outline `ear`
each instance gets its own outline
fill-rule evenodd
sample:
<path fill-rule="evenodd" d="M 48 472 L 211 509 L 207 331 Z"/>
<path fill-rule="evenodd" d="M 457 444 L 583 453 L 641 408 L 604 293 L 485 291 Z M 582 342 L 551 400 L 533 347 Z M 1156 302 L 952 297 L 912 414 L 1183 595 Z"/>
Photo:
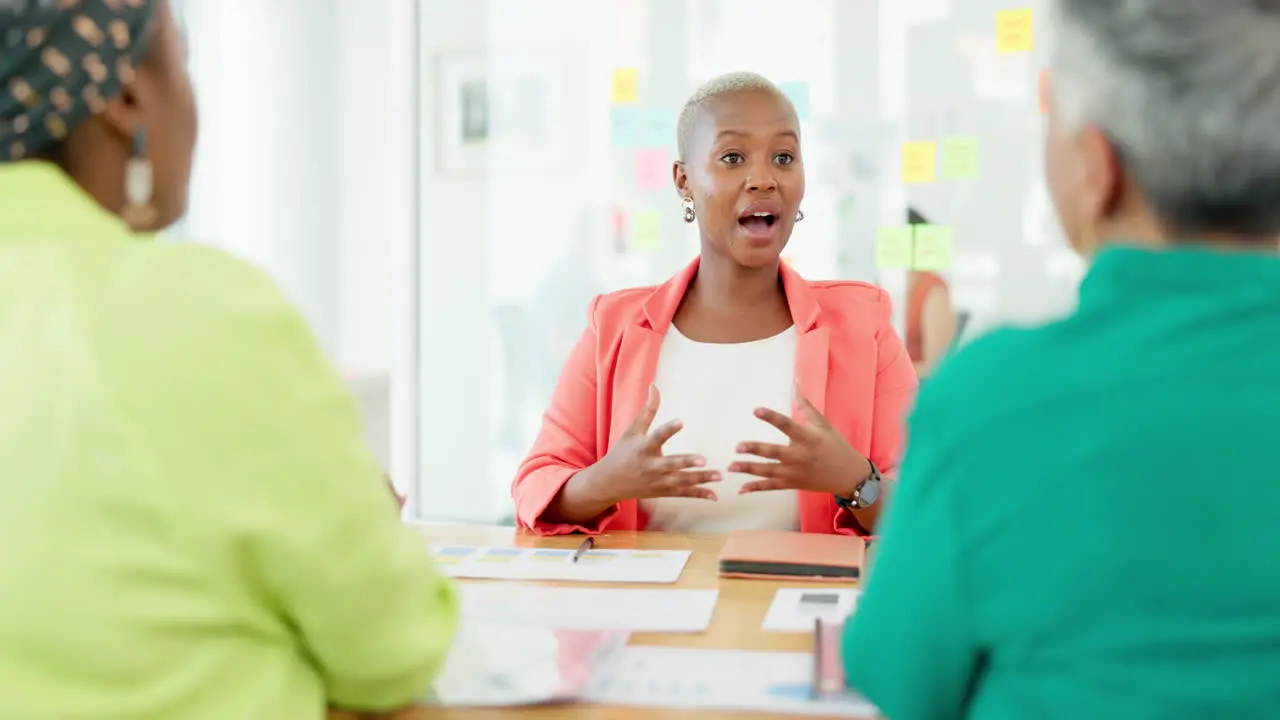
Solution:
<path fill-rule="evenodd" d="M 673 163 L 673 179 L 675 187 L 681 199 L 691 197 L 688 174 L 682 161 L 677 161 Z"/>
<path fill-rule="evenodd" d="M 101 117 L 106 126 L 117 136 L 127 141 L 133 137 L 135 131 L 142 123 L 142 113 L 136 88 L 131 84 L 127 84 L 118 96 L 105 103 Z"/>
<path fill-rule="evenodd" d="M 1078 137 L 1078 151 L 1080 155 L 1082 172 L 1081 185 L 1082 198 L 1091 217 L 1099 220 L 1111 216 L 1121 200 L 1124 170 L 1120 151 L 1108 136 L 1095 126 L 1089 126 L 1081 130 Z"/>

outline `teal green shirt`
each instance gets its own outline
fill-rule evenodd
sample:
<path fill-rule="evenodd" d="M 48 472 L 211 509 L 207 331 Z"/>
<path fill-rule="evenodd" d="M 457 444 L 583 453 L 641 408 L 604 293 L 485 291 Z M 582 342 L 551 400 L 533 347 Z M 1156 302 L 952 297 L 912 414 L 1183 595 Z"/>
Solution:
<path fill-rule="evenodd" d="M 0 718 L 33 720 L 318 720 L 328 705 L 380 711 L 405 705 L 431 685 L 453 634 L 458 609 L 453 587 L 435 568 L 419 535 L 401 525 L 380 468 L 364 446 L 357 409 L 300 318 L 264 274 L 210 247 L 141 241 L 50 165 L 0 165 L 0 654 Z"/>
<path fill-rule="evenodd" d="M 1080 288 L 1078 309 L 1069 317 L 1037 328 L 1001 330 L 975 341 L 946 363 L 923 391 L 911 422 L 910 444 L 858 611 L 846 629 L 843 653 L 849 681 L 894 720 L 966 718 L 977 720 L 1202 720 L 1206 718 L 1273 720 L 1280 717 L 1280 271 L 1280 259 L 1185 248 L 1162 251 L 1115 249 L 1101 253 Z"/>

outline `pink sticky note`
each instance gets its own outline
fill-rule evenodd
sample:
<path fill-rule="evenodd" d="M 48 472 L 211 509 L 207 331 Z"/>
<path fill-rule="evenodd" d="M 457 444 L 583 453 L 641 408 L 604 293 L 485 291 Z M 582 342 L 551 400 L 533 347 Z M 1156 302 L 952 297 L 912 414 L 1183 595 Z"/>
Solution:
<path fill-rule="evenodd" d="M 637 152 L 635 160 L 636 164 L 636 178 L 637 188 L 641 191 L 655 191 L 665 189 L 671 182 L 672 165 L 666 149 L 643 149 Z"/>

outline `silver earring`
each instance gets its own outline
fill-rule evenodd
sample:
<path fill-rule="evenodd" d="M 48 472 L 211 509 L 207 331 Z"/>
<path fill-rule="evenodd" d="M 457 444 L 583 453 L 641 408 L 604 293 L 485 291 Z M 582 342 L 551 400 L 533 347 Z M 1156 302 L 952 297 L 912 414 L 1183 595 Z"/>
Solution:
<path fill-rule="evenodd" d="M 682 199 L 683 215 L 683 220 L 687 223 L 693 223 L 696 218 L 692 197 L 686 197 Z"/>
<path fill-rule="evenodd" d="M 152 164 L 147 158 L 147 147 L 145 131 L 137 128 L 132 136 L 132 154 L 126 165 L 124 186 L 126 203 L 123 214 L 125 221 L 136 229 L 150 228 L 155 220 L 157 212 L 152 202 L 154 193 L 154 172 Z"/>
<path fill-rule="evenodd" d="M 804 220 L 805 216 L 802 210 L 798 210 L 797 213 L 796 222 L 799 222 Z"/>

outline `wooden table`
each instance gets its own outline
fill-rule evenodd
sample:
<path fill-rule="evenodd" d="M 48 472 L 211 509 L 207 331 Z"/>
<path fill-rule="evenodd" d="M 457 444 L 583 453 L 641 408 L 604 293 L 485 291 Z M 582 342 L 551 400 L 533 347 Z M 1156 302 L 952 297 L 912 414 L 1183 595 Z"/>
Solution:
<path fill-rule="evenodd" d="M 675 587 L 693 589 L 719 588 L 720 594 L 710 627 L 705 634 L 675 634 L 637 633 L 632 635 L 630 644 L 719 649 L 790 651 L 810 652 L 813 644 L 809 635 L 766 632 L 761 629 L 763 617 L 778 587 L 831 587 L 821 583 L 787 582 L 722 578 L 718 576 L 717 557 L 724 538 L 718 535 L 654 533 L 610 533 L 597 537 L 597 546 L 606 549 L 649 549 L 692 550 L 691 557 Z M 781 716 L 756 713 L 677 711 L 658 708 L 624 708 L 582 704 L 569 704 L 520 709 L 463 710 L 420 709 L 403 713 L 395 720 L 497 720 L 501 718 L 551 719 L 634 720 L 657 718 L 676 720 L 728 720 L 732 718 L 776 718 Z M 419 528 L 431 545 L 455 544 L 524 547 L 576 548 L 582 540 L 581 535 L 544 538 L 519 533 L 513 529 L 483 526 L 427 525 Z M 636 587 L 624 584 L 598 584 L 602 587 Z M 548 585 L 585 585 L 581 583 L 538 583 Z"/>

